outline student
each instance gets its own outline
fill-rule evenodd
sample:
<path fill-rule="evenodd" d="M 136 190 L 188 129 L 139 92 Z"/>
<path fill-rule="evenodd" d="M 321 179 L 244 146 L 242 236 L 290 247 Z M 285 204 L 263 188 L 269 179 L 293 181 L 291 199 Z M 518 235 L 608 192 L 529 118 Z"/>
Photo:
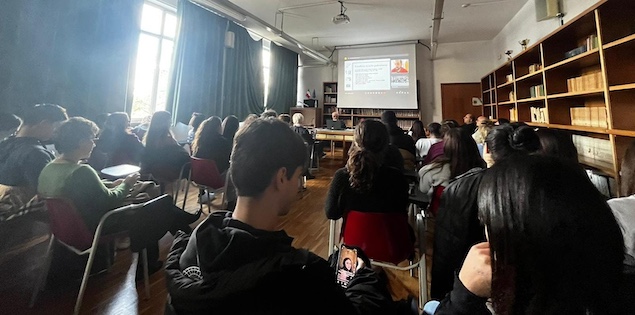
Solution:
<path fill-rule="evenodd" d="M 475 141 L 478 144 L 483 145 L 487 136 L 487 135 L 491 129 L 492 126 L 490 121 L 484 116 L 480 116 L 477 118 L 476 129 L 472 135 L 472 137 Z"/>
<path fill-rule="evenodd" d="M 25 206 L 37 192 L 38 178 L 45 165 L 55 158 L 54 154 L 44 147 L 43 142 L 50 140 L 55 129 L 68 118 L 65 109 L 57 105 L 47 104 L 39 104 L 26 109 L 22 116 L 23 122 L 15 136 L 8 138 L 0 143 L 0 209 L 16 211 Z"/>
<path fill-rule="evenodd" d="M 538 130 L 536 133 L 540 139 L 541 148 L 538 153 L 543 155 L 557 157 L 566 159 L 578 164 L 578 152 L 572 140 L 571 134 L 561 130 L 543 128 Z"/>
<path fill-rule="evenodd" d="M 381 120 L 385 125 L 389 133 L 390 139 L 390 144 L 396 145 L 398 149 L 404 150 L 410 153 L 414 156 L 416 155 L 415 143 L 412 137 L 408 136 L 403 129 L 400 128 L 397 124 L 397 119 L 396 115 L 394 111 L 384 111 L 381 116 Z"/>
<path fill-rule="evenodd" d="M 295 113 L 292 118 L 293 122 L 291 129 L 296 133 L 301 136 L 303 140 L 307 146 L 307 150 L 309 153 L 315 142 L 312 135 L 303 125 L 304 121 L 304 116 L 300 113 Z M 307 167 L 307 170 L 302 174 L 308 179 L 315 179 L 315 176 L 311 174 Z M 318 158 L 322 154 L 316 152 Z"/>
<path fill-rule="evenodd" d="M 198 129 L 202 122 L 206 119 L 204 115 L 200 113 L 194 112 L 188 124 L 190 128 L 189 132 L 188 130 L 187 143 L 191 144 Z"/>
<path fill-rule="evenodd" d="M 429 154 L 428 153 L 431 146 L 436 143 L 442 141 L 441 126 L 439 123 L 433 122 L 428 125 L 425 131 L 426 135 L 426 138 L 422 138 L 418 140 L 415 144 L 417 151 L 417 158 L 422 159 Z"/>
<path fill-rule="evenodd" d="M 412 125 L 410 130 L 408 134 L 410 135 L 415 143 L 420 139 L 425 139 L 426 137 L 426 132 L 423 124 L 421 120 L 416 120 Z"/>
<path fill-rule="evenodd" d="M 237 134 L 231 158 L 231 173 L 238 196 L 236 208 L 233 212 L 215 213 L 202 222 L 189 237 L 183 234 L 176 238 L 166 264 L 166 272 L 171 308 L 178 314 L 389 314 L 392 301 L 384 285 L 368 267 L 360 269 L 345 290 L 336 284 L 335 266 L 307 250 L 291 247 L 292 238 L 283 231 L 278 229 L 280 218 L 288 213 L 297 197 L 297 185 L 305 164 L 306 156 L 303 140 L 284 123 L 276 119 L 258 119 L 242 127 Z"/>
<path fill-rule="evenodd" d="M 460 127 L 462 128 L 467 132 L 470 134 L 474 133 L 474 132 L 476 128 L 476 124 L 474 120 L 474 118 L 472 114 L 468 113 L 463 118 L 463 120 L 464 124 Z"/>
<path fill-rule="evenodd" d="M 443 153 L 444 144 L 442 140 L 431 145 L 425 157 L 422 161 L 423 165 L 427 165 L 440 156 L 442 156 L 444 152 Z M 452 120 L 446 120 L 442 122 L 440 129 L 440 135 L 439 139 L 442 139 L 446 132 L 453 128 L 457 128 L 458 124 Z"/>
<path fill-rule="evenodd" d="M 458 176 L 474 168 L 482 169 L 486 166 L 478 151 L 476 144 L 468 134 L 457 128 L 449 130 L 444 137 L 444 155 L 439 157 L 429 164 L 421 168 L 418 173 L 420 178 L 419 183 L 419 187 L 420 191 L 426 193 L 424 201 L 429 202 L 432 195 L 433 191 L 436 186 L 447 186 L 450 179 Z"/>
<path fill-rule="evenodd" d="M 231 143 L 221 135 L 221 119 L 215 115 L 203 121 L 199 127 L 192 144 L 192 148 L 193 156 L 199 158 L 211 160 L 215 161 L 219 173 L 225 173 L 229 167 L 229 160 L 231 152 Z"/>
<path fill-rule="evenodd" d="M 261 114 L 260 118 L 277 118 L 278 115 L 276 111 L 272 109 L 267 109 Z"/>
<path fill-rule="evenodd" d="M 142 156 L 142 161 L 141 165 L 143 173 L 150 173 L 157 178 L 169 182 L 174 181 L 180 177 L 180 171 L 184 164 L 188 163 L 190 159 L 189 154 L 177 142 L 174 138 L 170 130 L 171 120 L 171 114 L 166 111 L 156 111 L 153 116 L 144 139 L 145 150 Z"/>
<path fill-rule="evenodd" d="M 477 205 L 478 191 L 483 175 L 483 171 L 479 169 L 474 169 L 450 181 L 444 192 L 435 222 L 434 253 L 431 274 L 431 298 L 439 300 L 451 291 L 455 271 L 459 269 L 470 247 L 474 244 L 484 240 L 483 229 L 477 217 L 478 209 Z M 493 160 L 497 163 L 504 160 L 534 153 L 540 149 L 540 141 L 531 127 L 517 125 L 498 126 L 490 132 L 486 141 L 487 145 L 490 149 Z"/>
<path fill-rule="evenodd" d="M 0 113 L 0 141 L 1 141 L 10 136 L 14 134 L 17 130 L 22 122 L 20 118 L 12 114 L 4 113 Z"/>
<path fill-rule="evenodd" d="M 623 234 L 625 247 L 624 260 L 625 269 L 631 274 L 635 274 L 635 140 L 626 149 L 622 162 L 620 172 L 621 177 L 620 186 L 620 192 L 621 198 L 615 198 L 608 201 L 609 206 L 610 206 Z"/>
<path fill-rule="evenodd" d="M 96 171 L 87 164 L 80 164 L 81 160 L 87 158 L 94 147 L 94 139 L 98 131 L 97 125 L 86 119 L 79 117 L 73 117 L 61 125 L 56 132 L 53 139 L 56 149 L 61 155 L 46 165 L 39 176 L 38 192 L 41 196 L 50 197 L 63 197 L 72 201 L 81 217 L 91 231 L 95 230 L 102 216 L 110 210 L 123 205 L 124 200 L 140 177 L 136 173 L 111 183 L 109 188 L 100 179 Z M 159 254 L 157 241 L 168 231 L 180 229 L 189 230 L 188 224 L 193 223 L 200 215 L 191 215 L 173 206 L 172 199 L 168 198 L 158 204 L 153 203 L 146 210 L 140 210 L 129 216 L 112 217 L 113 221 L 107 222 L 106 229 L 112 232 L 129 229 L 132 248 L 135 252 L 147 247 L 150 273 L 155 272 L 160 269 L 162 263 L 158 261 Z M 138 276 L 142 268 L 138 267 Z"/>
<path fill-rule="evenodd" d="M 121 112 L 114 112 L 107 117 L 104 124 L 104 128 L 99 136 L 99 140 L 96 141 L 96 146 L 91 155 L 88 163 L 95 167 L 100 166 L 102 168 L 114 165 L 127 164 L 139 165 L 144 147 L 136 135 L 132 134 L 130 130 L 130 122 L 127 113 Z M 98 164 L 96 160 L 101 160 Z"/>
<path fill-rule="evenodd" d="M 223 121 L 221 126 L 222 132 L 223 137 L 229 141 L 231 143 L 232 143 L 235 135 L 239 127 L 239 122 L 236 116 L 232 115 L 226 117 Z"/>
<path fill-rule="evenodd" d="M 289 125 L 291 125 L 291 116 L 289 114 L 283 113 L 278 116 L 278 119 L 288 124 Z"/>
<path fill-rule="evenodd" d="M 486 300 L 490 297 L 495 314 L 568 314 L 575 315 L 598 314 L 625 314 L 620 297 L 621 288 L 623 249 L 623 240 L 617 223 L 603 197 L 574 163 L 560 159 L 537 156 L 520 156 L 497 163 L 485 173 L 479 192 L 479 219 L 485 227 L 488 242 L 477 244 L 471 248 L 455 281 L 453 291 L 441 302 L 434 315 L 491 314 L 486 305 Z"/>
<path fill-rule="evenodd" d="M 354 139 L 346 166 L 336 171 L 330 185 L 325 205 L 326 218 L 335 220 L 344 217 L 349 210 L 353 210 L 365 212 L 395 212 L 406 213 L 408 205 L 408 184 L 403 172 L 395 168 L 385 165 L 384 161 L 389 145 L 389 136 L 386 128 L 381 122 L 374 120 L 365 120 L 358 125 L 355 130 Z"/>

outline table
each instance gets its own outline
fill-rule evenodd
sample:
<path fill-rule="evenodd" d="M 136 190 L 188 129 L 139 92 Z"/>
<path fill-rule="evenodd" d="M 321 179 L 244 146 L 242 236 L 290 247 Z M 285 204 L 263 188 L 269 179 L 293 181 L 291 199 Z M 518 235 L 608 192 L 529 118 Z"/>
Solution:
<path fill-rule="evenodd" d="M 346 160 L 348 159 L 348 150 L 350 146 L 354 140 L 354 129 L 336 130 L 327 129 L 319 128 L 314 129 L 315 133 L 315 140 L 328 141 L 341 142 L 343 146 L 343 159 Z M 331 156 L 335 156 L 334 155 L 333 145 L 331 148 Z"/>
<path fill-rule="evenodd" d="M 127 164 L 120 164 L 122 165 L 113 166 L 102 169 L 101 172 L 102 174 L 115 178 L 122 178 L 134 173 L 139 172 L 140 168 L 139 166 Z"/>

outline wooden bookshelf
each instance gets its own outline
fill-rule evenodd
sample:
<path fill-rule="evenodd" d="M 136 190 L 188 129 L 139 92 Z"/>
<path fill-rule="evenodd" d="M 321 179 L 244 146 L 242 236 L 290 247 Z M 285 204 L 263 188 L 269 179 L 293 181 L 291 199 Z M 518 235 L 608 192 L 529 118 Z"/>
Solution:
<path fill-rule="evenodd" d="M 481 80 L 483 99 L 482 114 L 492 119 L 508 118 L 515 114 L 522 121 L 533 127 L 561 129 L 579 136 L 601 139 L 604 145 L 610 142 L 612 158 L 604 156 L 600 159 L 581 157 L 580 161 L 585 166 L 615 179 L 619 182 L 619 171 L 622 156 L 626 148 L 635 138 L 635 57 L 635 21 L 632 17 L 635 12 L 635 1 L 603 0 L 590 8 L 485 76 Z M 537 108 L 545 112 L 545 122 L 531 121 Z M 580 118 L 580 112 L 590 116 Z"/>

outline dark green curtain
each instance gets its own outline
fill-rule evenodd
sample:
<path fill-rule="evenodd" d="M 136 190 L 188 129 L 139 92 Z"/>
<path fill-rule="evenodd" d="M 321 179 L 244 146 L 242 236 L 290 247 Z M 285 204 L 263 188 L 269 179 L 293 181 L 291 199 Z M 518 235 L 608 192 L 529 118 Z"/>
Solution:
<path fill-rule="evenodd" d="M 230 23 L 228 30 L 234 33 L 235 39 L 233 48 L 226 48 L 226 52 L 224 92 L 224 101 L 220 113 L 221 117 L 230 115 L 234 115 L 241 119 L 252 113 L 261 114 L 264 109 L 264 89 L 262 55 L 262 40 L 254 41 L 244 28 L 234 23 Z"/>
<path fill-rule="evenodd" d="M 208 115 L 218 115 L 220 107 L 224 42 L 228 20 L 221 17 L 185 0 L 180 0 L 178 8 L 179 27 L 168 102 L 172 102 L 173 110 L 177 120 L 186 123 L 190 120 L 192 112 L 198 112 Z"/>
<path fill-rule="evenodd" d="M 268 88 L 267 109 L 273 109 L 280 113 L 285 112 L 289 112 L 290 108 L 296 106 L 298 71 L 298 54 L 288 49 L 276 45 L 272 43 L 270 49 L 271 55 L 269 87 Z"/>
<path fill-rule="evenodd" d="M 2 0 L 0 12 L 0 111 L 17 112 L 19 107 L 43 102 L 60 104 L 66 108 L 71 116 L 82 116 L 93 119 L 100 113 L 116 111 L 125 111 L 132 100 L 132 88 L 128 70 L 133 69 L 139 34 L 139 24 L 143 0 L 28 0 Z"/>

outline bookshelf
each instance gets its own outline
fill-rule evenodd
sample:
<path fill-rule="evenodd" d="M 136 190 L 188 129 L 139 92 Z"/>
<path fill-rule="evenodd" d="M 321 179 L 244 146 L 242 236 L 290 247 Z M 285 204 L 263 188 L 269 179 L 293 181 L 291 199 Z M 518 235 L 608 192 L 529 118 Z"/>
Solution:
<path fill-rule="evenodd" d="M 579 152 L 579 161 L 587 167 L 618 181 L 621 159 L 628 144 L 635 140 L 635 59 L 633 55 L 635 48 L 635 21 L 632 17 L 635 12 L 635 1 L 603 0 L 522 52 L 481 79 L 483 98 L 482 114 L 492 119 L 505 118 L 515 121 L 521 121 L 538 128 L 554 128 L 571 132 Z"/>
<path fill-rule="evenodd" d="M 347 127 L 351 128 L 355 126 L 363 119 L 379 119 L 385 110 L 385 109 L 348 108 L 347 108 L 339 108 L 340 119 L 345 121 Z M 326 126 L 326 120 L 330 119 L 332 112 L 337 109 L 337 82 L 323 82 L 324 101 L 323 104 L 323 117 L 324 115 L 323 125 Z M 413 122 L 420 119 L 420 113 L 419 109 L 409 110 L 390 109 L 395 112 L 398 119 L 398 125 L 405 130 L 409 130 Z"/>

